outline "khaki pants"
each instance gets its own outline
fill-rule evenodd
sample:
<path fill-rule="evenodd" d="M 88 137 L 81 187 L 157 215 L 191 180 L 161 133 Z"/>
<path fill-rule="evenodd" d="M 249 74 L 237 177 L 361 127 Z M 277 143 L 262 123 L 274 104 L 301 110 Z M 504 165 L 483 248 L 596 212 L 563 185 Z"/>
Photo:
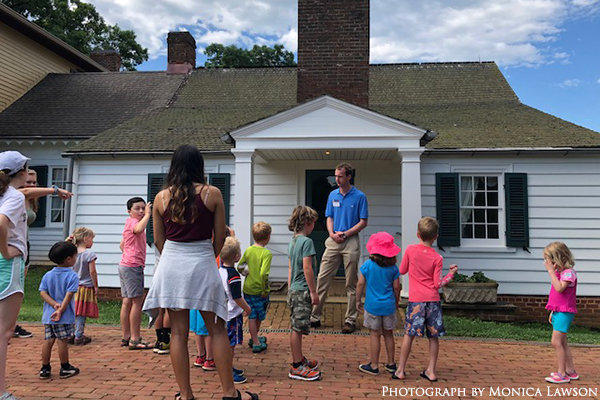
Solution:
<path fill-rule="evenodd" d="M 330 238 L 326 238 L 325 245 L 326 248 L 321 261 L 320 269 L 317 281 L 317 288 L 319 299 L 319 304 L 313 308 L 311 322 L 321 321 L 324 305 L 327 298 L 329 287 L 342 261 L 345 267 L 346 291 L 348 300 L 347 311 L 345 317 L 345 322 L 355 325 L 358 314 L 356 306 L 356 286 L 358 278 L 358 264 L 360 256 L 360 242 L 358 234 L 350 237 L 342 243 L 339 244 Z"/>

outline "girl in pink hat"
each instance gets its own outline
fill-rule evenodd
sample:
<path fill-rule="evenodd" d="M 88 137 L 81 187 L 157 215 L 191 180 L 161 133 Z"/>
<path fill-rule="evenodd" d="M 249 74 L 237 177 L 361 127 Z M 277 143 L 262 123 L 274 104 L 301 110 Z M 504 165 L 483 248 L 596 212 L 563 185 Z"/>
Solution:
<path fill-rule="evenodd" d="M 371 236 L 366 246 L 370 255 L 369 259 L 361 266 L 356 290 L 356 301 L 357 309 L 364 312 L 364 326 L 370 330 L 370 341 L 371 353 L 370 362 L 359 365 L 359 370 L 367 374 L 379 375 L 380 338 L 383 334 L 388 359 L 385 367 L 386 371 L 392 373 L 396 372 L 395 355 L 395 347 L 393 331 L 397 324 L 397 315 L 396 311 L 399 299 L 400 291 L 399 270 L 397 266 L 397 256 L 400 252 L 400 248 L 394 243 L 394 238 L 388 232 L 378 232 Z M 366 286 L 366 295 L 364 308 L 362 302 L 362 294 Z"/>

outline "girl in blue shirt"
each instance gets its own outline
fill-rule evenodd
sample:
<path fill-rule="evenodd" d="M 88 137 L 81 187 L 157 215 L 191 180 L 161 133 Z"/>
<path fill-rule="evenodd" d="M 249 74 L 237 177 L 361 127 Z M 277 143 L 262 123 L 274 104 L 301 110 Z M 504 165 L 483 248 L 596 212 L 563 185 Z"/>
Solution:
<path fill-rule="evenodd" d="M 400 248 L 395 244 L 392 235 L 386 232 L 378 232 L 370 237 L 366 247 L 371 257 L 360 267 L 356 293 L 356 304 L 358 310 L 363 310 L 362 297 L 363 291 L 366 286 L 366 295 L 364 307 L 364 326 L 370 330 L 371 357 L 369 363 L 359 365 L 359 371 L 373 375 L 379 375 L 380 338 L 383 334 L 388 360 L 384 370 L 393 374 L 396 370 L 395 355 L 395 345 L 393 331 L 397 324 L 397 315 L 396 310 L 399 299 L 400 291 L 399 270 L 397 266 L 397 256 L 400 252 Z"/>

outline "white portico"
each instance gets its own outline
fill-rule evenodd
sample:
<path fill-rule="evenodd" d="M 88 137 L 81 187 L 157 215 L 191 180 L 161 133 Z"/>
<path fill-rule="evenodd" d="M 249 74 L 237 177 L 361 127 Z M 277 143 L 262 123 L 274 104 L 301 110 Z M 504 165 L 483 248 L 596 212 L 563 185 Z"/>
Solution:
<path fill-rule="evenodd" d="M 417 242 L 416 227 L 421 215 L 421 182 L 420 157 L 423 151 L 420 142 L 425 130 L 328 96 L 324 96 L 232 132 L 231 136 L 235 141 L 235 186 L 234 190 L 235 208 L 233 225 L 243 248 L 252 243 L 251 226 L 255 221 L 263 219 L 273 225 L 273 233 L 270 247 L 274 252 L 274 266 L 276 266 L 276 253 L 285 254 L 290 235 L 285 229 L 285 216 L 289 217 L 294 206 L 298 204 L 304 204 L 303 172 L 313 168 L 333 168 L 342 161 L 347 161 L 357 168 L 357 175 L 363 179 L 355 185 L 364 192 L 369 200 L 370 214 L 368 232 L 361 233 L 361 240 L 364 245 L 370 233 L 380 230 L 387 230 L 402 237 L 401 247 Z M 378 175 L 392 177 L 396 190 L 388 187 L 385 179 L 381 180 L 378 190 L 369 190 L 368 180 L 377 180 Z M 257 168 L 265 169 L 270 163 L 272 168 L 266 168 L 271 175 L 263 174 L 261 180 L 267 184 L 256 186 Z M 373 210 L 377 205 L 376 196 L 388 199 L 380 202 L 380 218 L 372 220 Z M 279 192 L 268 192 L 265 188 L 269 186 L 280 185 L 287 189 Z M 288 268 L 284 256 L 279 263 Z M 260 205 L 255 203 L 256 199 L 264 199 Z M 388 204 L 392 198 L 397 204 Z M 276 177 L 278 171 L 283 177 Z M 403 287 L 408 288 L 406 280 Z M 275 215 L 280 208 L 280 215 Z"/>

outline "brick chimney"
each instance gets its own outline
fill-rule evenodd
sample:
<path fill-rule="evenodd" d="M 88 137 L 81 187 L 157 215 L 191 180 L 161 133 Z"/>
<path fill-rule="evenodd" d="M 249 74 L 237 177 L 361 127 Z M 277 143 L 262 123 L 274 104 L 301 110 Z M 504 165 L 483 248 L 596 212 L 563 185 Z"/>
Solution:
<path fill-rule="evenodd" d="M 169 32 L 167 37 L 168 51 L 168 61 L 167 74 L 188 73 L 196 66 L 196 42 L 192 35 L 186 31 L 181 32 Z"/>
<path fill-rule="evenodd" d="M 326 94 L 344 101 L 363 107 L 368 107 L 369 75 L 369 0 L 298 0 L 298 50 L 297 99 L 300 103 Z"/>
<path fill-rule="evenodd" d="M 96 62 L 103 66 L 112 72 L 119 72 L 121 68 L 121 57 L 117 50 L 95 50 L 90 53 L 90 58 Z"/>

